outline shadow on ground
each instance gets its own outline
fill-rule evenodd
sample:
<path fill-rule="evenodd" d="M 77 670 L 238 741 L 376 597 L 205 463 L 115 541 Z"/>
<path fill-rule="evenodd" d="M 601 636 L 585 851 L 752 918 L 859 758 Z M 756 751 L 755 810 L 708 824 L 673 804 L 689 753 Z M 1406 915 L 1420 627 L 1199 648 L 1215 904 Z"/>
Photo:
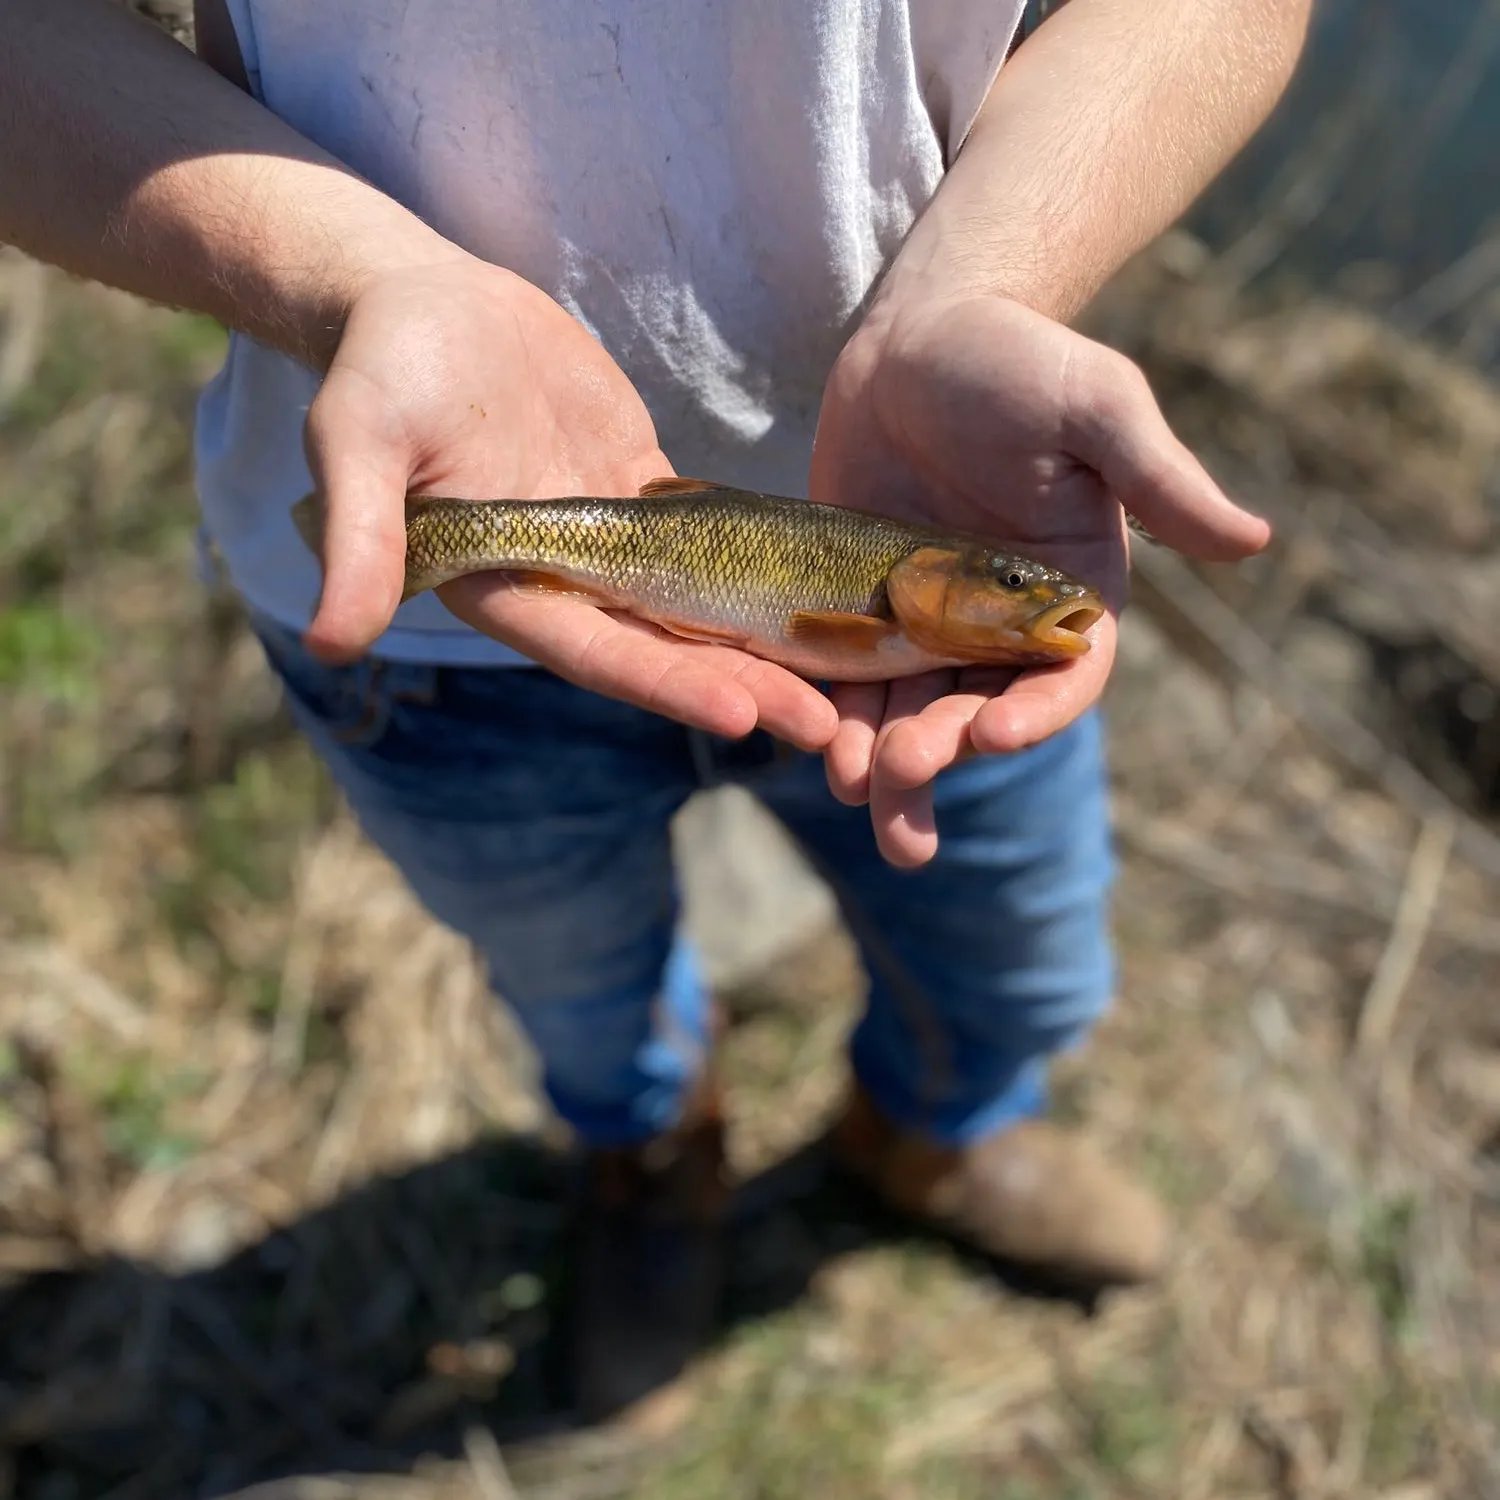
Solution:
<path fill-rule="evenodd" d="M 574 1431 L 564 1362 L 570 1157 L 534 1139 L 510 1137 L 483 1141 L 449 1158 L 371 1182 L 214 1267 L 177 1277 L 115 1258 L 86 1269 L 35 1275 L 0 1291 L 0 1412 L 15 1466 L 10 1492 L 17 1497 L 217 1496 L 266 1480 L 323 1473 L 403 1473 L 424 1455 L 455 1456 L 477 1424 L 505 1445 L 524 1445 Z M 821 1141 L 741 1186 L 731 1219 L 731 1276 L 721 1335 L 815 1295 L 820 1267 L 871 1244 L 927 1238 L 829 1170 Z M 1065 1289 L 1029 1281 L 1017 1269 L 987 1261 L 981 1265 L 1019 1295 L 1091 1305 Z"/>

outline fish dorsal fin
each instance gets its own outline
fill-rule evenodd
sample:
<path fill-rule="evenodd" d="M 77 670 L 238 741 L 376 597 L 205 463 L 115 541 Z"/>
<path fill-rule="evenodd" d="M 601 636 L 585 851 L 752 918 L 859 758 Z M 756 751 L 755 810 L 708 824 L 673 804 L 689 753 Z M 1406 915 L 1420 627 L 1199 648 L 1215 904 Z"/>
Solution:
<path fill-rule="evenodd" d="M 641 486 L 638 493 L 640 498 L 652 498 L 673 495 L 681 495 L 724 490 L 731 487 L 719 483 L 687 477 L 672 476 L 649 480 Z"/>

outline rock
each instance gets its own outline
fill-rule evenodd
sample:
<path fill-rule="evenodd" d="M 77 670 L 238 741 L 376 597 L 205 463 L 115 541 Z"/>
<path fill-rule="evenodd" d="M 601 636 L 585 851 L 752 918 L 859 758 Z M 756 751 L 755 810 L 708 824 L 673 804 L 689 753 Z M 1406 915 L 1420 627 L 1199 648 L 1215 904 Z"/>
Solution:
<path fill-rule="evenodd" d="M 1143 589 L 1135 607 L 1126 611 L 1120 623 L 1118 653 L 1105 702 L 1113 723 L 1136 723 L 1142 729 L 1135 742 L 1159 763 L 1161 739 L 1153 725 L 1169 738 L 1174 751 L 1173 772 L 1196 757 L 1220 757 L 1241 733 L 1230 696 L 1207 663 L 1217 660 L 1210 649 L 1204 649 L 1201 661 L 1187 653 L 1201 642 L 1176 634 L 1152 613 Z"/>
<path fill-rule="evenodd" d="M 729 786 L 698 794 L 680 812 L 673 831 L 683 893 L 685 926 L 701 953 L 707 980 L 715 988 L 733 989 L 756 978 L 783 957 L 837 922 L 837 906 L 826 883 L 816 874 L 779 823 L 745 789 Z"/>
<path fill-rule="evenodd" d="M 1316 697 L 1333 703 L 1347 713 L 1359 719 L 1369 694 L 1370 653 L 1359 640 L 1337 624 L 1314 618 L 1303 618 L 1296 621 L 1288 633 L 1280 652 L 1283 665 L 1304 683 L 1316 689 Z"/>
<path fill-rule="evenodd" d="M 1365 1202 L 1361 1176 L 1351 1150 L 1335 1121 L 1309 1098 L 1285 1084 L 1269 1081 L 1261 1093 L 1258 1112 L 1261 1137 L 1277 1155 L 1276 1182 L 1283 1200 L 1307 1220 L 1320 1226 L 1329 1244 L 1344 1251 L 1356 1242 Z"/>
<path fill-rule="evenodd" d="M 189 1201 L 181 1210 L 158 1252 L 161 1263 L 177 1275 L 185 1275 L 206 1270 L 227 1260 L 254 1228 L 254 1219 L 237 1206 L 216 1197 L 204 1196 Z"/>

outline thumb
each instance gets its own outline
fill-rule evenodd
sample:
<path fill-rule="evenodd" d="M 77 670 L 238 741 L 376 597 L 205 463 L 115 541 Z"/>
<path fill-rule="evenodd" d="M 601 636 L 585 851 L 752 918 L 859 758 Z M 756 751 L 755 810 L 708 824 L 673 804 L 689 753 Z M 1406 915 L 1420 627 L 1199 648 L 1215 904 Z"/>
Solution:
<path fill-rule="evenodd" d="M 323 587 L 317 611 L 304 637 L 311 654 L 331 663 L 344 662 L 360 657 L 388 626 L 399 603 L 404 581 L 405 549 L 405 500 L 410 472 L 408 448 L 379 392 L 360 377 L 334 364 L 309 410 L 304 433 L 307 458 L 322 503 L 323 527 L 320 552 L 323 562 Z"/>
<path fill-rule="evenodd" d="M 1075 354 L 1069 374 L 1067 443 L 1074 455 L 1096 471 L 1120 504 L 1159 542 L 1205 561 L 1236 561 L 1260 552 L 1271 539 L 1269 523 L 1233 503 L 1170 428 L 1139 368 L 1126 358 L 1098 344 L 1086 354 Z"/>

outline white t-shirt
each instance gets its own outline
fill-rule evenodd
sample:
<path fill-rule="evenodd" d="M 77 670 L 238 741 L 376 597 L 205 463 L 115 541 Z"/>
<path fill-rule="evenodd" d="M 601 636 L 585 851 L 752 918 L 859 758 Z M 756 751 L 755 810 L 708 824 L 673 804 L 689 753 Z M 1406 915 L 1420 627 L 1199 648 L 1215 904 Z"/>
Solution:
<path fill-rule="evenodd" d="M 824 381 L 869 292 L 952 161 L 1005 57 L 1025 0 L 228 0 L 253 92 L 274 112 L 465 248 L 543 288 L 596 335 L 636 385 L 678 472 L 802 496 Z M 319 591 L 318 569 L 290 522 L 289 507 L 310 488 L 301 430 L 317 377 L 287 358 L 238 335 L 199 408 L 195 457 L 205 528 L 251 607 L 295 629 L 307 624 Z M 438 663 L 518 663 L 522 657 L 459 622 L 429 593 L 402 606 L 375 653 Z"/>

